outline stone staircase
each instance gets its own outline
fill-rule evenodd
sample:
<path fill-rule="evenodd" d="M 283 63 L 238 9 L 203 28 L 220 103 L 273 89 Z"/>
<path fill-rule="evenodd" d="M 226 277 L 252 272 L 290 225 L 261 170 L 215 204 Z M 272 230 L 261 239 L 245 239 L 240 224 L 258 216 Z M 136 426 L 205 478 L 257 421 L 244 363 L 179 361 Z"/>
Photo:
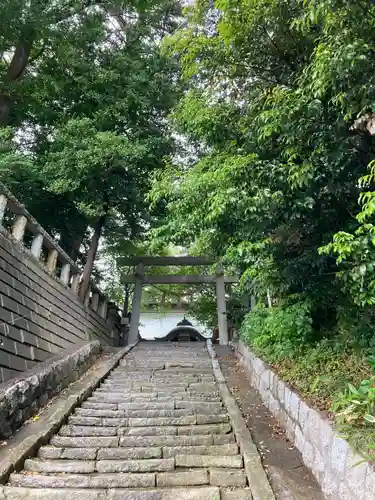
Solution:
<path fill-rule="evenodd" d="M 121 360 L 119 365 L 92 395 L 69 417 L 68 421 L 51 440 L 49 445 L 40 447 L 37 458 L 27 459 L 21 472 L 12 474 L 4 490 L 5 500 L 64 500 L 69 499 L 92 500 L 248 500 L 252 498 L 245 471 L 243 457 L 239 451 L 227 411 L 221 400 L 213 371 L 210 357 L 203 343 L 170 343 L 142 342 Z"/>

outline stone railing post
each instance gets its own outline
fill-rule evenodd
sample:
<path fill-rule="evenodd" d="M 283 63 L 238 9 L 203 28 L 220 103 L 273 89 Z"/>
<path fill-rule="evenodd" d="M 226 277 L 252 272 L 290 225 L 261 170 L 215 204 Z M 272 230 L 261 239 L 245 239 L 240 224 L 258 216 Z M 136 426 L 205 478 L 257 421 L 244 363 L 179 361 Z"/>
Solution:
<path fill-rule="evenodd" d="M 7 207 L 7 202 L 8 202 L 7 198 L 4 194 L 0 194 L 0 223 L 1 225 L 4 217 L 5 211 Z"/>
<path fill-rule="evenodd" d="M 91 290 L 91 286 L 89 286 L 84 299 L 84 303 L 85 307 L 88 307 L 90 302 Z"/>
<path fill-rule="evenodd" d="M 44 238 L 42 234 L 37 234 L 33 239 L 30 251 L 32 256 L 39 260 L 40 258 L 43 245 Z"/>
<path fill-rule="evenodd" d="M 70 263 L 67 263 L 63 265 L 61 270 L 60 279 L 64 285 L 68 285 L 69 284 L 70 276 Z"/>
<path fill-rule="evenodd" d="M 46 265 L 48 270 L 52 273 L 54 273 L 56 268 L 57 263 L 58 253 L 57 249 L 51 249 L 49 252 Z"/>
<path fill-rule="evenodd" d="M 77 295 L 78 295 L 79 291 L 80 277 L 80 273 L 79 275 L 78 273 L 73 275 L 71 286 L 72 291 Z"/>
<path fill-rule="evenodd" d="M 100 297 L 99 293 L 95 293 L 92 295 L 91 306 L 92 310 L 97 311 L 98 309 L 99 301 Z"/>
<path fill-rule="evenodd" d="M 107 312 L 108 302 L 107 298 L 103 296 L 97 311 L 100 316 L 104 319 L 108 318 L 107 317 Z"/>
<path fill-rule="evenodd" d="M 22 242 L 24 235 L 27 223 L 27 217 L 23 215 L 18 215 L 15 220 L 12 229 L 12 235 L 17 241 Z"/>

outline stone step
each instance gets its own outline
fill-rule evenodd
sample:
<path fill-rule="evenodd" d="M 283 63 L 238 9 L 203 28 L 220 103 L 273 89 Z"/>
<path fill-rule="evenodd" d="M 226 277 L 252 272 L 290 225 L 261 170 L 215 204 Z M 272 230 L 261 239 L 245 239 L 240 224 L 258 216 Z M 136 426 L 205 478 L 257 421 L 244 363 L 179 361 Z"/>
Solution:
<path fill-rule="evenodd" d="M 86 417 L 122 418 L 126 417 L 135 418 L 143 418 L 166 417 L 179 417 L 193 415 L 195 414 L 193 410 L 187 409 L 162 409 L 140 410 L 123 409 L 121 410 L 106 410 L 83 408 L 77 408 L 75 412 L 75 416 Z M 212 415 L 201 414 L 200 417 L 205 417 L 203 416 L 211 417 Z"/>
<path fill-rule="evenodd" d="M 206 435 L 184 436 L 170 435 L 166 435 L 164 436 L 126 436 L 120 437 L 119 443 L 120 447 L 160 447 L 164 446 L 168 447 L 181 446 L 190 446 L 203 445 L 207 446 L 215 444 L 214 436 Z"/>
<path fill-rule="evenodd" d="M 171 458 L 147 459 L 111 460 L 84 461 L 80 460 L 50 460 L 26 459 L 24 469 L 29 472 L 51 474 L 51 473 L 88 474 L 96 472 L 103 473 L 109 473 L 130 472 L 135 473 L 165 471 L 171 471 L 175 469 L 175 460 L 172 456 Z"/>
<path fill-rule="evenodd" d="M 118 473 L 106 474 L 100 474 L 96 473 L 91 475 L 75 474 L 53 475 L 36 475 L 14 474 L 10 475 L 10 484 L 14 486 L 32 488 L 120 488 L 152 488 L 156 486 L 156 473 L 142 473 L 136 474 L 130 473 L 116 474 Z"/>
<path fill-rule="evenodd" d="M 90 402 L 101 403 L 101 402 L 106 403 L 108 402 L 118 404 L 125 402 L 151 402 L 186 401 L 200 402 L 201 401 L 215 402 L 220 403 L 220 397 L 207 394 L 200 394 L 180 393 L 172 395 L 159 393 L 141 393 L 137 396 L 136 394 L 114 393 L 112 394 L 95 392 L 93 396 L 88 399 Z"/>
<path fill-rule="evenodd" d="M 176 455 L 174 458 L 176 467 L 200 468 L 211 467 L 218 467 L 236 469 L 243 469 L 243 460 L 242 455 L 219 456 L 217 455 L 193 455 L 189 454 L 187 455 Z"/>
<path fill-rule="evenodd" d="M 126 367 L 133 369 L 141 369 L 145 368 L 148 370 L 152 369 L 155 370 L 166 370 L 166 371 L 178 369 L 191 370 L 195 370 L 199 371 L 200 369 L 211 370 L 211 361 L 203 359 L 204 360 L 189 360 L 189 359 L 177 361 L 171 360 L 162 360 L 161 358 L 133 359 L 126 358 L 121 360 L 119 366 Z"/>
<path fill-rule="evenodd" d="M 90 461 L 62 460 L 47 460 L 31 459 L 27 459 L 24 465 L 24 469 L 27 471 L 41 473 L 63 473 L 84 474 L 88 474 L 96 472 L 96 465 L 95 461 Z"/>
<path fill-rule="evenodd" d="M 240 468 L 234 469 L 230 468 L 214 467 L 209 467 L 209 476 L 210 484 L 215 486 L 224 487 L 246 487 L 247 483 L 247 477 L 244 469 Z"/>
<path fill-rule="evenodd" d="M 253 500 L 253 498 L 251 492 L 249 488 L 244 488 L 242 489 L 238 488 L 232 489 L 234 488 L 227 489 L 223 488 L 222 490 L 221 488 L 221 500 Z"/>
<path fill-rule="evenodd" d="M 231 432 L 233 427 L 228 423 L 221 424 L 208 424 L 202 425 L 180 426 L 178 428 L 178 435 L 183 435 L 206 434 L 227 434 Z"/>
<path fill-rule="evenodd" d="M 167 459 L 159 459 L 137 460 L 98 460 L 96 463 L 96 470 L 100 473 L 127 473 L 131 472 L 140 473 L 147 472 L 170 471 L 175 470 L 175 462 L 174 458 L 169 458 Z"/>
<path fill-rule="evenodd" d="M 159 400 L 154 401 L 150 401 L 126 402 L 118 403 L 118 409 L 127 411 L 128 410 L 136 410 L 140 411 L 147 410 L 162 410 L 166 409 L 172 410 L 176 409 L 175 406 L 175 402 L 172 400 L 165 400 L 163 401 Z M 187 409 L 185 408 L 176 408 L 179 409 Z"/>
<path fill-rule="evenodd" d="M 204 469 L 199 470 L 189 471 L 168 472 L 160 473 L 156 474 L 156 486 L 161 487 L 191 486 L 206 485 L 210 483 L 208 471 Z"/>
<path fill-rule="evenodd" d="M 69 417 L 68 422 L 69 425 L 82 426 L 94 426 L 113 427 L 128 426 L 128 418 L 120 418 L 108 417 L 110 418 L 102 417 L 94 417 L 78 416 L 74 415 L 74 416 Z"/>
<path fill-rule="evenodd" d="M 172 456 L 163 456 L 161 447 L 148 447 L 143 448 L 139 447 L 135 448 L 128 448 L 123 447 L 119 448 L 102 448 L 97 451 L 97 460 L 115 460 L 141 459 L 164 458 L 172 458 Z"/>
<path fill-rule="evenodd" d="M 153 427 L 138 427 L 122 428 L 118 429 L 118 435 L 137 436 L 172 436 L 177 435 L 177 431 L 178 427 L 176 426 L 169 426 Z"/>
<path fill-rule="evenodd" d="M 115 389 L 120 389 L 137 388 L 141 388 L 141 392 L 154 392 L 160 389 L 160 385 L 158 385 L 151 383 L 143 383 L 141 382 L 137 384 L 133 382 L 134 383 L 124 382 L 113 382 L 109 381 L 101 384 L 100 388 Z M 187 389 L 190 383 L 174 383 L 172 384 L 163 384 L 162 388 L 166 391 L 172 389 L 172 390 L 180 388 Z"/>
<path fill-rule="evenodd" d="M 71 500 L 74 498 L 79 498 L 79 500 L 220 500 L 220 491 L 218 487 L 208 486 L 208 487 L 159 489 L 136 490 L 128 489 L 129 490 L 114 489 L 107 492 L 98 489 L 56 488 L 46 488 L 42 489 L 34 488 L 5 487 L 4 492 L 6 500 Z"/>
<path fill-rule="evenodd" d="M 52 437 L 50 443 L 52 446 L 64 448 L 91 448 L 117 447 L 119 444 L 119 437 L 76 437 L 60 436 L 59 435 Z"/>
<path fill-rule="evenodd" d="M 203 413 L 208 411 L 214 413 L 218 413 L 216 412 L 223 413 L 223 405 L 221 401 L 201 401 L 181 400 L 179 401 L 175 401 L 174 405 L 176 409 L 189 409 L 197 411 L 195 412 Z"/>
<path fill-rule="evenodd" d="M 49 446 L 40 448 L 38 455 L 39 458 L 49 460 L 53 460 L 66 459 L 71 460 L 122 459 L 139 459 L 162 458 L 170 458 L 175 455 L 170 454 L 164 457 L 162 455 L 162 447 L 140 448 L 87 448 L 65 448 Z"/>
<path fill-rule="evenodd" d="M 239 452 L 237 444 L 226 444 L 228 445 L 192 446 L 185 446 L 163 447 L 162 450 L 162 454 L 163 458 L 175 457 L 177 455 L 223 455 L 227 456 L 232 455 L 238 455 Z"/>
<path fill-rule="evenodd" d="M 60 429 L 59 434 L 60 436 L 79 437 L 88 437 L 111 436 L 117 436 L 117 427 L 103 427 L 85 426 L 65 425 Z"/>
<path fill-rule="evenodd" d="M 97 448 L 65 448 L 49 446 L 39 448 L 38 457 L 42 459 L 49 460 L 58 460 L 62 459 L 73 460 L 96 460 L 97 456 Z"/>
<path fill-rule="evenodd" d="M 120 447 L 164 447 L 187 446 L 194 446 L 201 445 L 208 446 L 213 445 L 234 444 L 235 442 L 234 434 L 210 435 L 208 434 L 204 435 L 163 435 L 141 436 L 128 435 L 120 437 L 119 443 Z"/>
<path fill-rule="evenodd" d="M 232 429 L 230 423 L 225 423 L 221 424 L 186 425 L 174 426 L 165 425 L 159 426 L 146 425 L 148 426 L 123 427 L 118 429 L 118 435 L 137 436 L 150 436 L 165 435 L 169 436 L 178 435 L 203 435 L 207 434 L 211 435 L 218 434 L 229 434 Z M 67 429 L 64 429 L 64 435 L 69 435 L 73 436 L 77 435 L 81 436 L 88 435 L 96 435 L 96 429 L 101 429 L 99 428 L 88 427 L 85 432 L 84 427 L 72 426 L 67 426 L 72 428 L 71 430 Z M 94 429 L 93 431 L 87 429 Z"/>
<path fill-rule="evenodd" d="M 160 426 L 174 426 L 195 425 L 197 422 L 197 416 L 191 415 L 192 416 L 172 417 L 167 417 L 145 418 L 129 418 L 127 426 L 131 427 L 137 427 Z"/>
<path fill-rule="evenodd" d="M 81 406 L 82 408 L 93 409 L 108 410 L 112 410 L 116 411 L 118 408 L 118 404 L 116 403 L 97 403 L 87 400 L 83 402 Z"/>

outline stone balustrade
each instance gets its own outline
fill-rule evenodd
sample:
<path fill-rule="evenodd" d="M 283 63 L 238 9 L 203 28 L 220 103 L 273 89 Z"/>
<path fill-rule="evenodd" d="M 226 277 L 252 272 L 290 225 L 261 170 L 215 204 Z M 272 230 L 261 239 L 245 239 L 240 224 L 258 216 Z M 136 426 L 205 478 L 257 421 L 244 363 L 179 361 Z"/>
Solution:
<path fill-rule="evenodd" d="M 81 270 L 75 263 L 56 242 L 39 224 L 25 208 L 10 192 L 0 181 L 0 231 L 7 232 L 10 237 L 16 242 L 51 275 L 58 280 L 66 287 L 70 288 L 73 293 L 78 296 L 79 293 Z M 102 318 L 106 319 L 107 315 L 108 301 L 106 296 L 102 294 L 98 288 L 92 285 L 88 288 L 83 304 L 99 314 Z M 25 241 L 25 235 L 27 231 L 32 234 L 32 241 L 28 245 Z M 7 218 L 12 221 L 9 228 L 6 227 Z"/>

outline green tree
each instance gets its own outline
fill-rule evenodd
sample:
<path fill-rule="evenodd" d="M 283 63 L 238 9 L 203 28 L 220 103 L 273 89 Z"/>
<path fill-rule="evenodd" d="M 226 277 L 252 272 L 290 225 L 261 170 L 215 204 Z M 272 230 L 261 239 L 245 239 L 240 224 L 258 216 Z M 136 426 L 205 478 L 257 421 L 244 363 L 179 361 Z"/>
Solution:
<path fill-rule="evenodd" d="M 242 270 L 244 288 L 262 298 L 270 293 L 276 301 L 297 294 L 310 300 L 314 331 L 319 336 L 334 328 L 338 308 L 346 300 L 336 279 L 338 268 L 331 255 L 319 254 L 318 248 L 331 240 L 332 234 L 340 230 L 351 231 L 356 225 L 357 202 L 359 191 L 357 182 L 374 156 L 374 139 L 366 128 L 369 120 L 359 129 L 356 121 L 372 110 L 374 95 L 372 67 L 374 62 L 373 39 L 374 6 L 369 2 L 361 1 L 354 4 L 345 0 L 309 2 L 274 0 L 246 1 L 199 2 L 188 14 L 189 23 L 167 40 L 166 50 L 177 54 L 181 63 L 187 91 L 173 114 L 174 127 L 194 148 L 195 157 L 182 161 L 176 159 L 154 186 L 152 200 L 156 203 L 167 202 L 167 216 L 154 235 L 163 241 L 184 242 L 200 252 L 222 257 Z"/>

